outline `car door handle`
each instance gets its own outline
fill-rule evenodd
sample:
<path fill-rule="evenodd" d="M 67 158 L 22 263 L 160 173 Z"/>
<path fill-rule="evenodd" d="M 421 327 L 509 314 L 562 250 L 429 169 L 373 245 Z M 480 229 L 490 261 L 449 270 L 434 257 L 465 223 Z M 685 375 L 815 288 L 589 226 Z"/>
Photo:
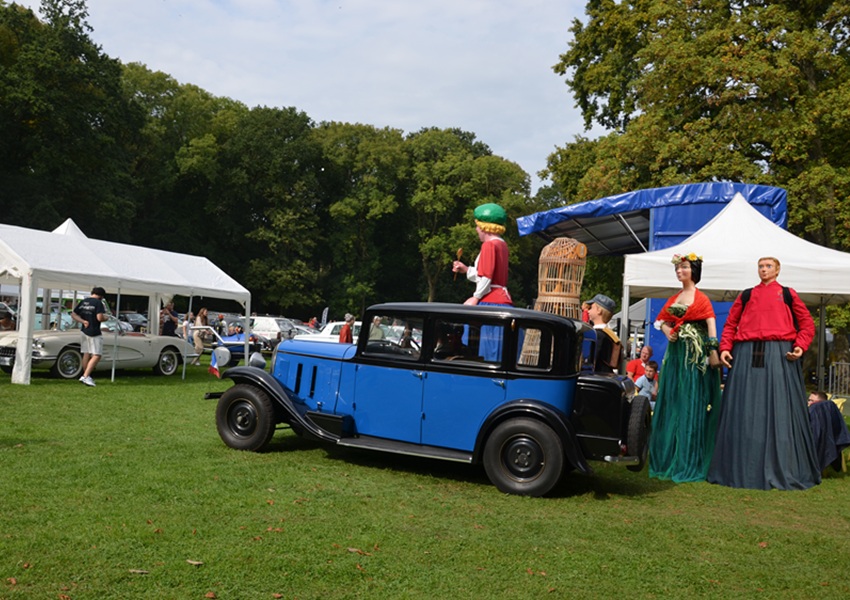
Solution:
<path fill-rule="evenodd" d="M 422 379 L 424 378 L 424 372 L 420 371 L 411 371 L 412 375 L 417 378 Z"/>
<path fill-rule="evenodd" d="M 506 387 L 505 384 L 505 380 L 492 380 L 494 384 L 504 389 Z"/>

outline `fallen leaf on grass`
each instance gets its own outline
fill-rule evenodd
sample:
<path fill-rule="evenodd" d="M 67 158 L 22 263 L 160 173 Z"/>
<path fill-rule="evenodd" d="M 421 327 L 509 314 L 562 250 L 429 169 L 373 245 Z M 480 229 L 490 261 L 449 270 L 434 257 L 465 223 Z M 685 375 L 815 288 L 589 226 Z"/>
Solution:
<path fill-rule="evenodd" d="M 365 571 L 365 570 L 359 563 L 358 565 L 357 563 L 356 568 L 361 571 Z"/>
<path fill-rule="evenodd" d="M 760 542 L 759 545 L 760 548 L 766 548 L 768 545 L 768 543 L 766 542 Z"/>
<path fill-rule="evenodd" d="M 134 574 L 140 574 L 144 575 L 149 574 L 149 571 L 141 569 L 129 569 L 129 573 Z"/>
<path fill-rule="evenodd" d="M 207 592 L 204 597 L 209 599 L 213 599 L 217 598 L 216 594 L 214 592 L 210 591 L 211 592 Z"/>
<path fill-rule="evenodd" d="M 31 563 L 25 562 L 22 566 L 23 569 L 27 569 L 31 568 Z"/>
<path fill-rule="evenodd" d="M 17 582 L 16 578 L 12 577 L 10 577 L 6 580 L 9 585 L 13 586 L 17 584 Z"/>
<path fill-rule="evenodd" d="M 195 560 L 191 559 L 187 559 L 186 562 L 191 565 L 196 566 L 200 566 L 204 564 L 202 561 Z"/>
<path fill-rule="evenodd" d="M 347 548 L 348 552 L 360 554 L 360 555 L 371 556 L 371 554 L 362 550 L 358 548 L 352 548 L 351 547 Z"/>

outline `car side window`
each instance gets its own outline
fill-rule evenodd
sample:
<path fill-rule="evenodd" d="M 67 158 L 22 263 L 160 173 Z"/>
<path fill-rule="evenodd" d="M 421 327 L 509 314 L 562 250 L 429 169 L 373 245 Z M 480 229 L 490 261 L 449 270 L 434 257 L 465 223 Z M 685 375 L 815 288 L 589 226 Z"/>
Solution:
<path fill-rule="evenodd" d="M 385 314 L 387 315 L 372 315 L 369 322 L 363 324 L 364 332 L 368 327 L 368 336 L 363 355 L 389 357 L 412 361 L 420 359 L 423 327 L 423 319 L 419 317 L 410 317 L 403 315 Z"/>
<path fill-rule="evenodd" d="M 494 325 L 474 319 L 458 319 L 448 320 L 438 319 L 435 324 L 435 340 L 432 357 L 435 362 L 452 361 L 459 361 L 499 365 L 502 361 L 504 334 L 504 328 L 500 325 Z"/>
<path fill-rule="evenodd" d="M 551 371 L 554 362 L 555 348 L 555 340 L 551 331 L 547 328 L 519 326 L 517 351 L 517 369 L 524 370 Z"/>

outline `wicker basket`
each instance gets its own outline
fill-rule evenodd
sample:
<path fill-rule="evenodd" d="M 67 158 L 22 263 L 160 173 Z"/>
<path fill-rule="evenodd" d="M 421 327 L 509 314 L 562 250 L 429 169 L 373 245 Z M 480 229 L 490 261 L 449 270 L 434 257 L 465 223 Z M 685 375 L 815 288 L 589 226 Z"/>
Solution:
<path fill-rule="evenodd" d="M 539 278 L 538 293 L 534 309 L 579 320 L 581 319 L 581 287 L 585 271 L 587 249 L 585 245 L 571 238 L 557 238 L 541 250 L 538 274 Z M 519 364 L 528 365 L 536 365 L 539 358 L 539 332 L 529 331 L 524 340 Z"/>
<path fill-rule="evenodd" d="M 574 319 L 581 320 L 581 307 L 579 298 L 566 297 L 562 296 L 547 296 L 545 297 L 538 297 L 535 302 L 534 309 L 540 311 L 559 315 Z"/>
<path fill-rule="evenodd" d="M 587 249 L 585 245 L 571 238 L 558 238 L 542 249 L 539 261 L 538 280 L 538 295 L 579 298 L 586 265 L 586 255 Z"/>

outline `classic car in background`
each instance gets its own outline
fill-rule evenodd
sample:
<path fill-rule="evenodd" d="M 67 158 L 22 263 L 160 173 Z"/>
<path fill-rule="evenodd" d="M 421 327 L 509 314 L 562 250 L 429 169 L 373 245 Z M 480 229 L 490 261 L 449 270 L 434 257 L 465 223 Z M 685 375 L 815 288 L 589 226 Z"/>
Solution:
<path fill-rule="evenodd" d="M 317 342 L 330 342 L 339 343 L 339 337 L 340 331 L 345 321 L 335 321 L 327 324 L 316 333 L 303 333 L 296 335 L 293 339 L 307 340 Z M 353 339 L 353 343 L 357 343 L 360 330 L 362 325 L 362 321 L 355 321 L 352 329 Z"/>
<path fill-rule="evenodd" d="M 170 376 L 177 372 L 184 360 L 191 360 L 198 355 L 193 347 L 180 338 L 125 331 L 119 321 L 112 317 L 101 325 L 104 338 L 103 355 L 97 366 L 96 371 L 111 370 L 114 356 L 116 369 L 133 368 L 152 368 L 156 374 Z M 40 369 L 49 369 L 52 375 L 66 379 L 78 379 L 82 373 L 82 359 L 80 349 L 80 329 L 70 329 L 65 331 L 51 330 L 37 330 L 33 331 L 32 356 L 32 367 Z M 18 338 L 17 332 L 5 332 L 0 335 L 0 369 L 11 374 L 14 363 Z"/>
<path fill-rule="evenodd" d="M 570 470 L 591 473 L 590 459 L 620 464 L 639 471 L 646 461 L 650 418 L 649 399 L 637 394 L 629 377 L 583 371 L 583 366 L 592 363 L 596 334 L 582 322 L 542 312 L 507 307 L 425 303 L 389 303 L 368 308 L 358 344 L 316 343 L 317 336 L 282 341 L 272 357 L 271 372 L 252 366 L 229 369 L 221 375 L 235 383 L 228 391 L 206 394 L 217 399 L 216 422 L 221 440 L 232 449 L 263 451 L 279 426 L 289 426 L 296 434 L 336 445 L 482 465 L 492 483 L 503 492 L 535 496 L 548 494 Z M 400 337 L 387 335 L 387 324 L 403 329 Z M 382 329 L 370 338 L 370 326 Z"/>
<path fill-rule="evenodd" d="M 142 314 L 131 311 L 121 311 L 118 317 L 120 321 L 128 323 L 132 326 L 132 330 L 136 332 L 146 332 L 148 329 L 148 319 Z"/>
<path fill-rule="evenodd" d="M 192 332 L 199 332 L 209 341 L 205 342 L 205 346 L 209 346 L 213 352 L 218 348 L 223 347 L 229 349 L 229 362 L 225 365 L 218 365 L 219 367 L 234 366 L 238 364 L 245 356 L 245 335 L 238 323 L 233 326 L 234 333 L 222 337 L 212 326 L 206 326 L 192 327 Z M 263 348 L 263 343 L 258 336 L 252 333 L 248 339 L 249 356 L 255 352 L 261 352 Z"/>

